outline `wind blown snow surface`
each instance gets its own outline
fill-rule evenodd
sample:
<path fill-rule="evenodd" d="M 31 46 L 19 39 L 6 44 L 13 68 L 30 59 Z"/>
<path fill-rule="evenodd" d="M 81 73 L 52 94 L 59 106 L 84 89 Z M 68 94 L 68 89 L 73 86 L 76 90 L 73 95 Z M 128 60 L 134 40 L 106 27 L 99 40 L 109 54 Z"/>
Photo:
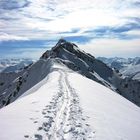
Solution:
<path fill-rule="evenodd" d="M 51 72 L 45 78 L 32 88 L 25 93 L 17 100 L 9 105 L 5 107 L 0 110 L 0 140 L 55 140 L 140 140 L 140 135 L 139 131 L 140 129 L 140 109 L 135 105 L 126 99 L 116 93 L 102 85 L 91 80 L 69 69 L 64 66 L 55 63 L 51 68 Z"/>

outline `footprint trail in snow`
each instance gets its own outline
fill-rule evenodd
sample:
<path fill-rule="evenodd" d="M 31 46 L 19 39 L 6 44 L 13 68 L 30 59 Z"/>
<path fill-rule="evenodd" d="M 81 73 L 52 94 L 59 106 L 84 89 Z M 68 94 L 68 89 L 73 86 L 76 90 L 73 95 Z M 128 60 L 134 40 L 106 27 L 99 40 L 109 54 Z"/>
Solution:
<path fill-rule="evenodd" d="M 55 96 L 53 96 L 52 100 L 49 105 L 46 105 L 42 111 L 43 118 L 44 118 L 42 122 L 38 124 L 39 126 L 37 131 L 34 136 L 25 135 L 24 138 L 32 140 L 32 139 L 39 140 L 94 140 L 95 135 L 93 131 L 91 130 L 90 126 L 86 121 L 87 118 L 83 116 L 82 110 L 79 104 L 79 99 L 77 94 L 74 89 L 73 89 L 69 83 L 67 73 L 63 70 L 60 69 L 59 72 L 60 76 L 59 77 L 59 90 Z M 35 122 L 38 123 L 38 121 Z"/>

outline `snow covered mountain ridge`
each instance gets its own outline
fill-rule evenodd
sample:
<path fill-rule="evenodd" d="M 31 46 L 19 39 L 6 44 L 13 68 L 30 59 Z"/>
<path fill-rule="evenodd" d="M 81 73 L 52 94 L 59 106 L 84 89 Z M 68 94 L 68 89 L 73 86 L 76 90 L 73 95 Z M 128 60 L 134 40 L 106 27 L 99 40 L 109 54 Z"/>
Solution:
<path fill-rule="evenodd" d="M 116 91 L 120 92 L 123 89 L 126 93 L 129 88 L 133 88 L 137 85 L 133 85 L 131 81 L 126 81 L 120 74 L 92 56 L 82 51 L 74 44 L 61 39 L 52 49 L 45 52 L 38 61 L 18 72 L 2 73 L 0 75 L 0 104 L 2 108 L 0 111 L 0 139 L 3 140 L 58 140 L 120 140 L 124 139 L 127 140 L 139 140 L 140 136 L 139 130 L 140 128 L 140 108 L 129 101 L 117 93 Z M 124 84 L 128 84 L 126 89 L 122 85 Z M 136 92 L 132 98 L 136 97 L 137 93 L 137 88 Z M 131 100 L 130 96 L 129 98 L 127 99 Z M 129 97 L 130 93 L 128 93 Z"/>
<path fill-rule="evenodd" d="M 61 63 L 65 65 L 69 68 L 87 77 L 88 78 L 93 80 L 117 92 L 126 98 L 139 106 L 140 106 L 140 82 L 138 81 L 127 78 L 122 77 L 122 74 L 121 74 L 109 67 L 105 64 L 91 55 L 79 49 L 78 46 L 73 43 L 67 41 L 63 39 L 60 39 L 56 45 L 50 50 L 47 50 L 41 57 L 37 62 L 22 70 L 22 71 L 10 73 L 4 73 L 0 74 L 0 101 L 1 107 L 6 105 L 14 101 L 15 100 L 27 90 L 29 89 L 36 84 L 45 77 L 48 72 L 43 71 L 43 68 L 41 71 L 41 67 L 47 67 L 47 63 L 52 59 L 53 59 L 57 62 Z M 37 67 L 36 69 L 35 71 L 35 67 Z M 38 75 L 37 71 L 39 71 Z"/>
<path fill-rule="evenodd" d="M 104 85 L 109 86 L 111 85 L 108 82 L 110 77 L 111 79 L 113 72 L 114 71 L 105 65 L 107 64 L 105 64 L 100 61 L 99 61 L 93 56 L 87 53 L 86 53 L 78 48 L 78 46 L 73 43 L 67 42 L 66 40 L 60 39 L 56 45 L 56 46 L 51 49 L 52 50 L 48 50 L 42 55 L 41 59 L 54 58 L 55 58 L 59 61 L 60 61 L 66 65 L 70 68 L 74 70 L 79 72 L 87 77 L 88 77 L 94 80 L 99 82 Z M 99 68 L 104 68 L 105 71 L 103 71 Z"/>
<path fill-rule="evenodd" d="M 115 70 L 111 68 L 104 63 L 100 61 L 91 55 L 79 49 L 78 46 L 65 40 L 61 39 L 56 45 L 56 46 L 51 49 L 53 50 L 47 51 L 43 54 L 41 58 L 46 59 L 50 57 L 50 58 L 54 58 L 58 59 L 59 57 L 59 60 L 70 68 L 91 79 L 104 85 L 117 92 L 139 106 L 140 106 L 140 81 L 134 80 L 130 78 L 125 77 L 115 69 Z M 136 58 L 138 64 L 138 57 L 137 59 Z"/>

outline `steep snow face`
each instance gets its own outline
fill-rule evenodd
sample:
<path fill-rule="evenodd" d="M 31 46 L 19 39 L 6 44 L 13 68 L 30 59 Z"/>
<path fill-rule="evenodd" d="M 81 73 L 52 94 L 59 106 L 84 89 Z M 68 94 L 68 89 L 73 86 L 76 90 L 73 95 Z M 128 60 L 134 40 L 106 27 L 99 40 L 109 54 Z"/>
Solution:
<path fill-rule="evenodd" d="M 69 78 L 70 83 L 74 89 L 76 89 L 77 92 L 80 98 L 81 104 L 85 114 L 92 117 L 89 118 L 90 125 L 94 127 L 95 133 L 95 139 L 98 140 L 119 140 L 123 139 L 130 140 L 134 140 L 132 139 L 138 140 L 140 136 L 138 130 L 140 126 L 140 120 L 139 122 L 140 113 L 140 109 L 132 103 L 127 100 L 121 96 L 107 88 L 97 83 L 86 78 L 84 78 L 80 75 L 73 73 L 72 73 Z M 130 114 L 133 113 L 135 114 Z"/>
<path fill-rule="evenodd" d="M 114 74 L 115 76 L 116 75 L 115 77 L 113 76 L 112 81 L 113 85 L 116 87 L 118 92 L 123 96 L 137 105 L 140 106 L 140 73 L 140 59 L 139 57 L 133 58 L 127 58 L 129 59 L 114 57 L 116 58 L 108 58 L 100 57 L 99 60 L 101 60 L 109 66 L 116 69 L 115 71 L 113 72 L 115 73 L 116 70 L 117 74 Z M 122 75 L 121 77 L 117 76 L 118 75 Z M 117 77 L 119 78 L 116 78 Z"/>
<path fill-rule="evenodd" d="M 16 73 L 6 73 L 8 74 L 2 73 L 0 75 L 0 84 L 1 82 L 0 91 L 0 107 L 2 107 L 9 104 L 10 103 L 14 101 L 26 91 L 36 84 L 41 80 L 46 77 L 46 76 L 49 72 L 51 65 L 51 60 L 47 59 L 49 60 L 40 60 L 20 72 Z"/>
<path fill-rule="evenodd" d="M 0 140 L 22 140 L 26 139 L 35 140 L 35 139 L 42 140 L 59 140 L 63 139 L 70 140 L 80 140 L 84 139 L 89 140 L 122 140 L 120 139 L 129 140 L 139 140 L 140 136 L 139 130 L 140 128 L 140 109 L 135 105 L 116 93 L 102 85 L 91 80 L 65 67 L 64 65 L 56 63 L 56 61 L 52 61 L 51 66 L 50 72 L 46 77 L 33 87 L 22 95 L 19 99 L 9 105 L 5 107 L 0 110 Z"/>

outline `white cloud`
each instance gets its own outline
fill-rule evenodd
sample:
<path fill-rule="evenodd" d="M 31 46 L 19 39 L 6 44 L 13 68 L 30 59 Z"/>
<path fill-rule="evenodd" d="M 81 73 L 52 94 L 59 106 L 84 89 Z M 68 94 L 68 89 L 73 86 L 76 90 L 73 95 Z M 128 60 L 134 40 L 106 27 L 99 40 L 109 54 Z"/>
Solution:
<path fill-rule="evenodd" d="M 1 32 L 0 33 L 0 41 L 14 40 L 28 40 L 28 38 L 14 35 L 9 34 Z"/>
<path fill-rule="evenodd" d="M 59 32 L 70 31 L 75 28 L 79 28 L 80 30 L 87 29 L 87 30 L 99 27 L 100 26 L 117 26 L 122 25 L 128 22 L 130 20 L 126 19 L 131 16 L 139 17 L 140 15 L 137 8 L 132 6 L 131 6 L 133 1 L 134 2 L 137 0 L 123 0 L 125 1 L 119 0 L 70 0 L 53 0 L 55 1 L 49 0 L 29 0 L 30 4 L 26 7 L 23 8 L 19 10 L 1 10 L 0 13 L 1 12 L 0 16 L 6 18 L 4 17 L 11 18 L 17 18 L 17 20 L 1 20 L 1 21 L 4 25 L 0 27 L 0 28 L 2 32 L 11 33 L 17 36 L 24 36 L 25 33 L 28 38 L 35 39 L 41 39 L 44 35 L 44 32 L 49 35 L 50 34 L 57 35 L 58 33 Z M 36 34 L 33 33 L 33 30 L 36 31 Z M 10 16 L 13 15 L 12 17 Z"/>
<path fill-rule="evenodd" d="M 80 45 L 81 48 L 87 52 L 91 53 L 92 54 L 97 57 L 98 56 L 113 57 L 113 56 L 130 57 L 139 56 L 140 48 L 140 41 L 139 39 L 129 40 L 110 39 L 95 39 L 84 45 Z"/>
<path fill-rule="evenodd" d="M 73 29 L 74 28 L 95 28 L 99 26 L 114 26 L 121 25 L 127 22 L 127 18 L 123 18 L 122 13 L 127 17 L 126 12 L 131 9 L 129 9 L 127 11 L 124 1 L 123 4 L 125 5 L 124 8 L 120 5 L 123 3 L 119 0 L 73 0 L 71 1 L 61 0 L 58 2 L 54 2 L 53 8 L 50 4 L 50 1 L 47 1 L 43 0 L 42 3 L 40 1 L 36 0 L 32 3 L 31 7 L 29 7 L 25 10 L 22 12 L 27 12 L 27 11 L 34 17 L 38 17 L 46 19 L 52 19 L 52 21 L 48 21 L 48 22 L 42 20 L 34 19 L 30 19 L 30 22 L 26 22 L 26 24 L 29 28 L 41 30 L 51 31 L 56 32 L 69 31 Z M 51 10 L 47 9 L 47 4 L 51 6 L 54 10 L 55 11 L 49 11 Z M 135 15 L 137 14 L 137 10 L 132 9 L 131 10 L 134 14 Z M 45 5 L 45 2 L 49 2 L 47 3 Z"/>
<path fill-rule="evenodd" d="M 140 37 L 140 30 L 131 30 L 125 33 L 128 35 L 132 35 L 135 36 Z"/>

